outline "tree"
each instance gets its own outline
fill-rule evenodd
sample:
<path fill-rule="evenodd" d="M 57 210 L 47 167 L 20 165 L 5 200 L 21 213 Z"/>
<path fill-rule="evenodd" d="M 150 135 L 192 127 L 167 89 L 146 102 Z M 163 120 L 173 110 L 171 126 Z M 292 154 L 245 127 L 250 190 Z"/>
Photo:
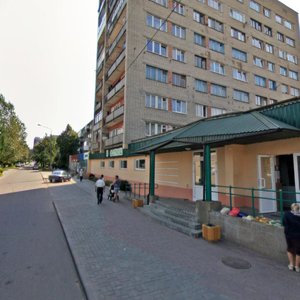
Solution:
<path fill-rule="evenodd" d="M 11 165 L 19 161 L 23 161 L 27 160 L 29 153 L 29 148 L 26 142 L 26 131 L 25 126 L 20 120 L 15 113 L 13 104 L 6 102 L 4 96 L 0 93 L 0 165 Z"/>
<path fill-rule="evenodd" d="M 33 159 L 42 166 L 42 168 L 48 167 L 52 167 L 56 156 L 57 156 L 58 151 L 58 147 L 56 142 L 56 138 L 53 136 L 47 136 L 44 138 L 36 145 L 35 146 L 33 150 Z"/>
<path fill-rule="evenodd" d="M 78 152 L 79 144 L 79 139 L 77 134 L 72 128 L 72 127 L 68 124 L 65 130 L 57 138 L 57 144 L 59 148 L 59 152 L 57 158 L 57 163 L 59 167 L 64 168 L 68 168 L 69 162 L 69 155 L 71 155 Z"/>

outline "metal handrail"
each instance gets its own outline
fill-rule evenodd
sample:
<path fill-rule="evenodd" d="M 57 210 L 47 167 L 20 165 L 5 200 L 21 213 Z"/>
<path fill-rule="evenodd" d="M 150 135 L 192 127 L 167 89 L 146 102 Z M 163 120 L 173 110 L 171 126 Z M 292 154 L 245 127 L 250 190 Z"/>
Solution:
<path fill-rule="evenodd" d="M 283 191 L 282 189 L 276 189 L 278 190 L 271 189 L 267 189 L 249 188 L 233 186 L 215 185 L 212 186 L 214 187 L 228 189 L 228 191 L 212 191 L 212 193 L 222 194 L 225 195 L 229 195 L 229 205 L 231 210 L 233 206 L 232 204 L 233 200 L 233 197 L 242 197 L 245 199 L 249 198 L 249 201 L 251 198 L 251 208 L 252 214 L 255 218 L 256 214 L 255 207 L 255 200 L 260 199 L 279 202 L 280 217 L 281 223 L 282 225 L 283 219 L 283 213 L 284 215 L 283 206 L 284 202 L 291 202 L 291 200 L 289 199 L 284 198 L 284 195 L 295 195 L 295 197 L 300 194 L 300 192 Z M 257 192 L 261 192 L 259 191 L 274 193 L 276 194 L 276 197 L 262 197 L 258 195 L 257 196 Z M 235 190 L 240 190 L 250 192 L 252 193 L 248 194 L 236 193 Z"/>

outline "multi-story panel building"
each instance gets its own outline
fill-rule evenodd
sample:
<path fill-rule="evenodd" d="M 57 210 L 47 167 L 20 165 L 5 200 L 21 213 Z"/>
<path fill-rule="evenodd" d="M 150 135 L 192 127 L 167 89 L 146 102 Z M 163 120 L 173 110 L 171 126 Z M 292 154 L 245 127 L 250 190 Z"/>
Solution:
<path fill-rule="evenodd" d="M 93 132 L 93 152 L 103 152 L 109 149 L 126 147 L 132 140 L 161 133 L 198 119 L 233 111 L 244 110 L 298 96 L 300 92 L 298 56 L 300 52 L 298 14 L 280 2 L 271 0 L 177 0 L 100 0 L 99 9 L 95 110 Z"/>

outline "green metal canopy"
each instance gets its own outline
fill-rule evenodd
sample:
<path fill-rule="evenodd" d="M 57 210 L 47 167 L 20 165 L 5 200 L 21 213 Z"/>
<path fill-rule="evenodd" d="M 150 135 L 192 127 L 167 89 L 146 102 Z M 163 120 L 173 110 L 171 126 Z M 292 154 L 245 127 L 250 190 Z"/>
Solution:
<path fill-rule="evenodd" d="M 300 136 L 300 99 L 294 99 L 266 107 L 246 112 L 233 113 L 200 120 L 177 129 L 154 137 L 144 139 L 134 142 L 129 145 L 129 151 L 137 153 L 147 153 L 150 151 L 177 151 L 186 148 L 197 147 L 209 144 L 216 147 L 231 143 L 242 144 L 246 144 Z"/>

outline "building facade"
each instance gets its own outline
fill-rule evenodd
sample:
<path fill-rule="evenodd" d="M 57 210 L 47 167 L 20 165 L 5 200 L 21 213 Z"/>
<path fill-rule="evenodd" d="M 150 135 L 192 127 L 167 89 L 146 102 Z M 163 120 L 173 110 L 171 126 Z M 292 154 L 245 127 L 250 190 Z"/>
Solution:
<path fill-rule="evenodd" d="M 298 14 L 294 11 L 278 1 L 264 0 L 188 0 L 177 1 L 171 0 L 100 0 L 99 10 L 96 83 L 92 152 L 101 153 L 115 149 L 126 149 L 129 143 L 137 139 L 162 133 L 200 119 L 228 112 L 242 111 L 298 96 L 300 92 L 298 56 L 300 52 Z"/>

